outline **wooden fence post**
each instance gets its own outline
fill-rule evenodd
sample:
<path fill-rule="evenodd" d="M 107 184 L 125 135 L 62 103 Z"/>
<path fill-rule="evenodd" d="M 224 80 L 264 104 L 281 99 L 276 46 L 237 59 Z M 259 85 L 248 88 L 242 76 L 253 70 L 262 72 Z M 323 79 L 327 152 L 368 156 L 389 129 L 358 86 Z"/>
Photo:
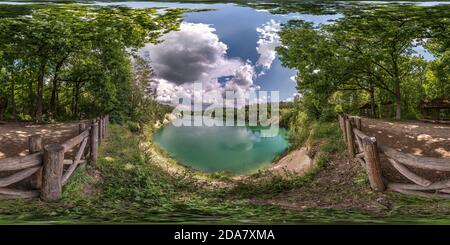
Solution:
<path fill-rule="evenodd" d="M 359 117 L 356 117 L 354 118 L 356 127 L 358 130 L 362 130 L 361 127 L 362 129 L 361 117 L 357 116 Z"/>
<path fill-rule="evenodd" d="M 80 134 L 86 130 L 87 129 L 87 125 L 84 123 L 80 123 L 79 126 L 79 134 Z M 82 156 L 84 156 L 84 152 L 86 152 L 86 148 L 87 148 L 86 146 L 83 152 L 82 151 Z M 87 147 L 89 145 L 88 143 Z"/>
<path fill-rule="evenodd" d="M 350 157 L 352 158 L 355 156 L 354 141 L 353 131 L 351 122 L 350 118 L 346 118 L 345 121 L 346 134 L 348 151 Z"/>
<path fill-rule="evenodd" d="M 41 135 L 33 135 L 28 138 L 29 150 L 29 154 L 31 154 L 39 152 L 43 150 L 42 137 Z M 42 185 L 42 168 L 40 168 L 37 172 L 32 175 L 30 181 L 32 188 L 36 189 L 40 189 Z"/>
<path fill-rule="evenodd" d="M 42 200 L 48 202 L 55 201 L 59 200 L 62 196 L 62 179 L 63 169 L 64 151 L 64 147 L 59 144 L 51 144 L 44 148 L 43 176 L 41 192 L 40 196 Z"/>
<path fill-rule="evenodd" d="M 79 126 L 79 133 L 81 133 L 85 131 L 86 129 L 86 124 L 84 123 L 80 123 Z"/>
<path fill-rule="evenodd" d="M 363 140 L 363 144 L 366 163 L 367 168 L 367 172 L 371 188 L 375 191 L 381 191 L 385 190 L 385 186 L 382 180 L 381 176 L 381 172 L 380 161 L 377 146 L 376 137 L 365 137 Z"/>
<path fill-rule="evenodd" d="M 340 113 L 338 116 L 339 123 L 343 136 L 344 142 L 348 141 L 347 140 L 346 135 L 345 122 L 344 118 Z"/>
<path fill-rule="evenodd" d="M 97 153 L 98 149 L 98 122 L 94 119 L 91 124 L 90 141 L 90 155 L 91 159 L 90 160 L 95 162 L 97 160 L 98 152 Z"/>

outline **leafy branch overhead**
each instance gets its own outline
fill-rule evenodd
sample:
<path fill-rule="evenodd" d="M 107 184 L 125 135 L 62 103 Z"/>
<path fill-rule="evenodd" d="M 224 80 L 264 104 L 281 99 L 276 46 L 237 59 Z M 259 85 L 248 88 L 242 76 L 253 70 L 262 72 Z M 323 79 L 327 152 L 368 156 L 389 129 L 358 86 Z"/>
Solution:
<path fill-rule="evenodd" d="M 74 5 L 64 5 L 62 6 L 50 6 L 33 10 L 28 14 L 9 17 L 0 19 L 0 45 L 1 65 L 0 82 L 4 84 L 0 96 L 6 96 L 9 92 L 13 95 L 9 99 L 13 105 L 13 117 L 28 115 L 38 121 L 50 118 L 66 117 L 70 115 L 75 118 L 79 117 L 81 112 L 90 115 L 113 112 L 116 118 L 127 117 L 130 110 L 129 98 L 131 97 L 132 67 L 131 55 L 147 43 L 158 43 L 163 34 L 177 29 L 182 20 L 183 9 L 169 9 L 159 10 L 154 8 L 136 9 L 121 7 L 98 7 Z M 20 105 L 20 112 L 16 103 Z"/>
<path fill-rule="evenodd" d="M 396 106 L 396 118 L 401 119 L 401 110 L 406 100 L 411 104 L 416 104 L 425 97 L 432 98 L 447 96 L 450 90 L 448 76 L 449 36 L 450 21 L 447 15 L 449 7 L 445 6 L 427 7 L 403 6 L 401 7 L 389 7 L 371 10 L 361 9 L 352 9 L 344 12 L 344 17 L 333 23 L 316 27 L 309 23 L 296 20 L 285 25 L 281 34 L 282 44 L 277 50 L 284 65 L 298 70 L 298 91 L 305 96 L 310 96 L 310 100 L 321 101 L 316 103 L 317 118 L 325 112 L 319 112 L 330 103 L 330 99 L 338 92 L 352 91 L 369 93 L 373 104 L 377 92 L 380 101 L 393 101 Z M 430 61 L 424 59 L 414 53 L 416 48 L 426 48 L 434 56 L 434 60 Z M 414 98 L 408 97 L 413 94 L 406 93 L 419 88 L 423 88 Z M 429 86 L 436 83 L 444 86 Z"/>

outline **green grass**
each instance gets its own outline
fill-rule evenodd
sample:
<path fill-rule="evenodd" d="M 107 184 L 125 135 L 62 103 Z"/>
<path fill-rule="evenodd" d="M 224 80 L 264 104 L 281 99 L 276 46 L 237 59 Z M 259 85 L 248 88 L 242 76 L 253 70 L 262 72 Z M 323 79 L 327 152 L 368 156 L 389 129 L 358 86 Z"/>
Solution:
<path fill-rule="evenodd" d="M 138 148 L 143 137 L 133 133 L 126 127 L 110 125 L 108 138 L 101 146 L 99 160 L 94 164 L 88 164 L 85 169 L 79 168 L 64 189 L 63 199 L 56 203 L 44 203 L 38 200 L 0 200 L 0 223 L 149 223 L 219 223 L 223 224 L 250 223 L 278 224 L 303 223 L 404 223 L 413 222 L 450 223 L 446 216 L 436 215 L 434 219 L 427 219 L 426 212 L 418 213 L 402 213 L 406 207 L 400 207 L 384 217 L 376 217 L 352 210 L 318 209 L 309 209 L 302 211 L 291 211 L 272 206 L 252 204 L 247 197 L 269 195 L 296 187 L 312 180 L 314 172 L 302 178 L 269 179 L 265 184 L 241 185 L 233 189 L 219 190 L 205 188 L 187 175 L 171 176 Z M 331 141 L 321 144 L 320 164 L 326 164 L 330 157 L 340 152 L 340 146 L 331 145 L 333 139 L 340 136 L 326 126 L 316 126 L 312 139 L 316 141 L 326 137 Z M 423 204 L 423 199 L 412 203 L 402 202 L 405 206 Z M 212 178 L 223 178 L 219 175 Z M 101 173 L 100 179 L 96 174 Z M 438 202 L 434 205 L 442 205 Z"/>
<path fill-rule="evenodd" d="M 98 161 L 93 165 L 89 165 L 84 169 L 78 169 L 74 176 L 64 190 L 63 199 L 56 203 L 44 203 L 37 200 L 6 200 L 0 201 L 0 221 L 6 223 L 55 223 L 89 223 L 93 222 L 112 223 L 176 223 L 180 222 L 191 223 L 284 223 L 292 214 L 288 211 L 272 207 L 251 205 L 247 200 L 225 200 L 221 198 L 220 194 L 197 185 L 188 176 L 171 176 L 155 164 L 144 154 L 139 149 L 140 136 L 132 133 L 125 127 L 113 125 L 109 129 L 109 139 L 102 144 Z M 90 196 L 83 195 L 86 188 L 93 188 L 99 190 L 97 194 Z M 96 171 L 101 173 L 101 181 L 96 181 L 90 174 Z"/>
<path fill-rule="evenodd" d="M 329 123 L 313 123 L 311 127 L 308 145 L 318 145 L 318 153 L 316 153 L 316 165 L 308 172 L 304 175 L 300 176 L 290 173 L 286 173 L 286 176 L 274 175 L 267 171 L 263 171 L 253 175 L 246 181 L 243 181 L 237 184 L 237 186 L 227 193 L 244 198 L 256 196 L 268 196 L 285 191 L 296 188 L 311 182 L 316 174 L 318 172 L 323 169 L 330 160 L 337 154 L 341 154 L 345 149 L 342 144 L 337 144 L 342 136 L 340 131 L 336 124 L 328 122 Z"/>

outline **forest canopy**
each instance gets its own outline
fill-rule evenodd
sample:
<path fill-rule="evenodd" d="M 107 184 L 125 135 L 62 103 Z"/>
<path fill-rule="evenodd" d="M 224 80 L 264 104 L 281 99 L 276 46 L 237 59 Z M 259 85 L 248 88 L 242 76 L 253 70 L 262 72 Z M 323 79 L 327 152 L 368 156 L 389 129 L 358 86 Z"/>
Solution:
<path fill-rule="evenodd" d="M 333 118 L 336 112 L 358 113 L 359 107 L 365 103 L 370 103 L 372 117 L 380 113 L 383 117 L 408 118 L 416 118 L 419 113 L 419 105 L 422 100 L 448 97 L 450 89 L 450 52 L 449 47 L 450 33 L 449 29 L 450 21 L 448 14 L 450 10 L 448 6 L 423 7 L 413 6 L 402 6 L 400 7 L 388 7 L 370 10 L 354 9 L 344 12 L 344 17 L 328 25 L 314 26 L 308 22 L 293 20 L 286 24 L 280 34 L 282 44 L 277 50 L 284 65 L 298 70 L 297 81 L 297 88 L 301 97 L 298 102 L 309 118 Z M 426 59 L 416 51 L 419 49 L 426 50 L 433 58 Z M 380 111 L 384 108 L 393 110 Z"/>
<path fill-rule="evenodd" d="M 132 69 L 137 66 L 147 66 L 146 62 L 136 56 L 137 49 L 148 43 L 158 43 L 163 34 L 177 29 L 182 20 L 183 9 L 167 9 L 160 11 L 154 8 L 136 9 L 121 7 L 100 7 L 73 5 L 59 5 L 35 8 L 34 10 L 17 8 L 16 15 L 3 16 L 0 20 L 0 93 L 0 120 L 6 116 L 12 119 L 42 121 L 69 119 L 110 114 L 113 120 L 123 121 L 142 113 L 137 105 L 136 98 L 151 100 L 151 93 L 142 88 L 146 81 L 136 81 L 140 79 L 151 79 L 151 68 L 143 74 L 136 74 L 136 71 L 142 73 L 142 69 Z"/>

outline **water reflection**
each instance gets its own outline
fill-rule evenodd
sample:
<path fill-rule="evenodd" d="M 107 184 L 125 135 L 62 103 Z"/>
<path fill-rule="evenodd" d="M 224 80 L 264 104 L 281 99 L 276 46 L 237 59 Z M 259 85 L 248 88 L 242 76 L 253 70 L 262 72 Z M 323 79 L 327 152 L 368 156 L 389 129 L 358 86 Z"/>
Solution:
<path fill-rule="evenodd" d="M 285 138 L 285 130 L 281 128 L 277 137 L 261 137 L 261 129 L 254 127 L 209 127 L 205 126 L 199 127 L 176 127 L 170 124 L 156 132 L 154 136 L 154 141 L 161 147 L 170 153 L 173 157 L 186 165 L 198 170 L 210 172 L 223 171 L 238 174 L 251 172 L 271 163 L 272 159 L 284 151 L 289 144 Z"/>

